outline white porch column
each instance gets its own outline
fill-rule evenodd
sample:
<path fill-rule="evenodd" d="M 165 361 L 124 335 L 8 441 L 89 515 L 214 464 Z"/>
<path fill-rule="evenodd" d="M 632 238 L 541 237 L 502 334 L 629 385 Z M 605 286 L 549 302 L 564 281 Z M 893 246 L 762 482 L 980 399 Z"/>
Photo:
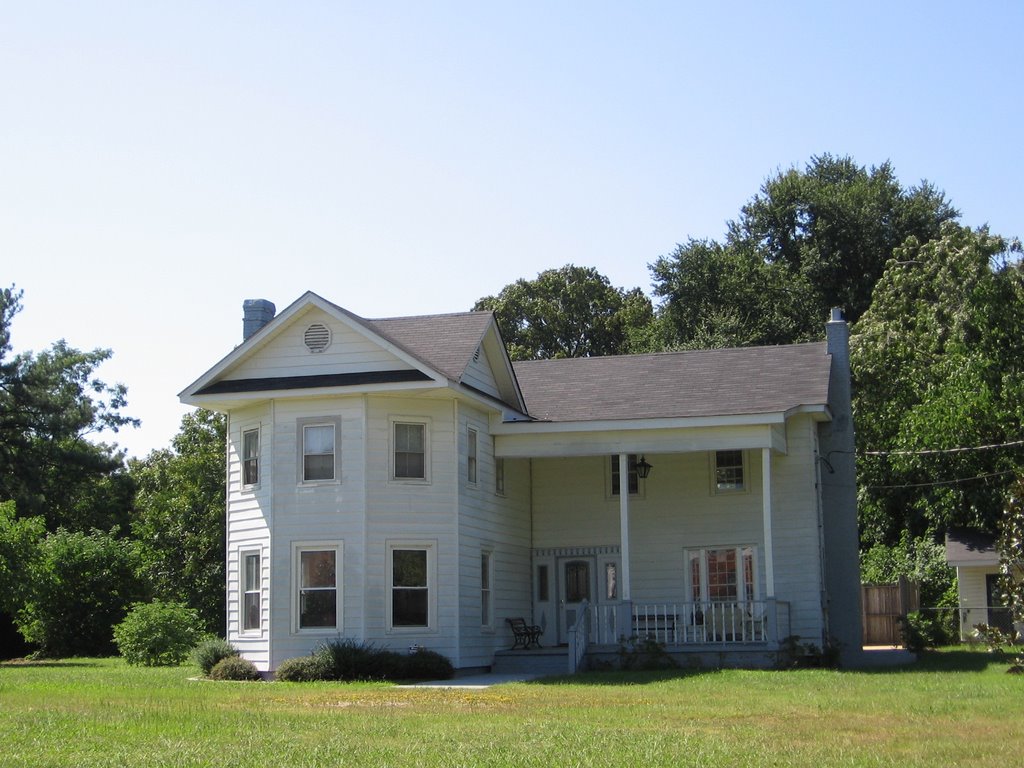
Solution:
<path fill-rule="evenodd" d="M 631 601 L 629 542 L 629 479 L 628 454 L 619 454 L 618 458 L 619 464 L 620 527 L 621 569 L 620 583 L 621 587 L 620 600 L 625 601 Z"/>
<path fill-rule="evenodd" d="M 762 457 L 762 496 L 763 518 L 765 575 L 766 583 L 766 599 L 775 599 L 774 566 L 772 528 L 771 472 L 771 449 L 766 447 L 761 449 Z"/>

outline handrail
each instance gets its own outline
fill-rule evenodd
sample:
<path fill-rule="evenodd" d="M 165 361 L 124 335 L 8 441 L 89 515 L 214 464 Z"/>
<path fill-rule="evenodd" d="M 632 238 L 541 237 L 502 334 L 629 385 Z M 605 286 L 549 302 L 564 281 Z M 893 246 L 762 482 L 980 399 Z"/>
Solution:
<path fill-rule="evenodd" d="M 575 674 L 580 668 L 587 651 L 590 632 L 590 615 L 589 602 L 585 600 L 579 604 L 576 621 L 567 633 L 569 651 L 568 662 L 568 674 Z"/>

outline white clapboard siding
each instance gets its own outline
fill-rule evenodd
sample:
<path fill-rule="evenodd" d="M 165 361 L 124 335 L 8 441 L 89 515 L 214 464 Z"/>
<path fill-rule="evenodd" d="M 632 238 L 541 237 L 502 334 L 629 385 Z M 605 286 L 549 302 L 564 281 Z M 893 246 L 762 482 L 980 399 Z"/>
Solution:
<path fill-rule="evenodd" d="M 310 375 L 411 369 L 411 366 L 363 335 L 318 309 L 312 309 L 293 320 L 255 355 L 245 359 L 222 376 L 229 379 Z M 331 345 L 324 351 L 313 353 L 306 346 L 303 335 L 312 323 L 319 323 L 329 328 L 331 333 Z"/>
<path fill-rule="evenodd" d="M 462 380 L 466 384 L 497 398 L 501 397 L 498 385 L 493 373 L 489 358 L 482 344 L 467 367 Z"/>

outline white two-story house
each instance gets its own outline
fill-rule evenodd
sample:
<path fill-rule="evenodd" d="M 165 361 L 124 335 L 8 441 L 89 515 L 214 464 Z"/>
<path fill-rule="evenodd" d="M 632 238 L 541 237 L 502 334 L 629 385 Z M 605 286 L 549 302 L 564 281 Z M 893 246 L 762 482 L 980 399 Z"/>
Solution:
<path fill-rule="evenodd" d="M 505 620 L 518 617 L 542 628 L 543 646 L 570 645 L 573 665 L 623 637 L 651 635 L 675 652 L 728 648 L 776 649 L 788 638 L 850 652 L 860 650 L 859 582 L 847 324 L 834 311 L 825 342 L 785 346 L 511 363 L 492 314 L 476 312 L 369 320 L 307 292 L 279 314 L 263 299 L 245 302 L 244 341 L 180 394 L 181 401 L 228 414 L 227 504 L 228 639 L 264 672 L 339 635 L 402 651 L 413 644 L 442 652 L 461 670 L 488 668 L 513 639 Z"/>

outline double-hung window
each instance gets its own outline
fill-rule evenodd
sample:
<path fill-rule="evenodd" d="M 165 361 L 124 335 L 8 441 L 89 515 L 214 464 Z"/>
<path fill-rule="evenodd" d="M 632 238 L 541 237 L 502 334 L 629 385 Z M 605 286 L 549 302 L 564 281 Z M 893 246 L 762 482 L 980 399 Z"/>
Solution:
<path fill-rule="evenodd" d="M 478 434 L 476 429 L 468 428 L 468 434 L 467 457 L 467 482 L 474 485 L 477 483 L 478 463 Z"/>
<path fill-rule="evenodd" d="M 500 457 L 495 458 L 495 493 L 500 496 L 505 496 L 505 459 Z"/>
<path fill-rule="evenodd" d="M 339 589 L 338 580 L 339 550 L 337 546 L 326 547 L 310 546 L 297 549 L 297 571 L 298 600 L 297 621 L 298 629 L 335 629 L 339 627 L 338 619 Z"/>
<path fill-rule="evenodd" d="M 493 602 L 492 579 L 492 553 L 489 551 L 482 551 L 480 559 L 481 569 L 481 626 L 485 628 L 493 628 Z"/>
<path fill-rule="evenodd" d="M 242 437 L 242 464 L 243 486 L 256 486 L 259 482 L 259 429 L 243 430 Z"/>
<path fill-rule="evenodd" d="M 744 454 L 743 450 L 724 450 L 714 452 L 714 488 L 715 492 L 741 491 L 745 489 Z"/>
<path fill-rule="evenodd" d="M 425 542 L 388 542 L 389 601 L 388 606 L 389 625 L 391 629 L 404 630 L 418 629 L 433 630 L 436 598 L 434 584 L 435 579 L 434 544 Z"/>
<path fill-rule="evenodd" d="M 327 481 L 335 480 L 335 452 L 336 426 L 332 423 L 327 424 L 307 424 L 302 427 L 302 474 L 303 482 Z"/>
<path fill-rule="evenodd" d="M 241 627 L 243 632 L 261 630 L 261 611 L 262 585 L 261 556 L 260 551 L 246 551 L 241 553 L 241 578 L 242 586 Z"/>
<path fill-rule="evenodd" d="M 427 480 L 427 436 L 426 424 L 409 422 L 395 421 L 393 425 L 393 478 L 400 480 Z"/>
<path fill-rule="evenodd" d="M 628 457 L 628 493 L 634 495 L 638 493 L 639 489 L 639 477 L 637 471 L 637 455 L 631 453 Z M 611 463 L 611 491 L 612 495 L 619 495 L 621 481 L 620 474 L 619 455 L 613 455 L 610 457 Z"/>

